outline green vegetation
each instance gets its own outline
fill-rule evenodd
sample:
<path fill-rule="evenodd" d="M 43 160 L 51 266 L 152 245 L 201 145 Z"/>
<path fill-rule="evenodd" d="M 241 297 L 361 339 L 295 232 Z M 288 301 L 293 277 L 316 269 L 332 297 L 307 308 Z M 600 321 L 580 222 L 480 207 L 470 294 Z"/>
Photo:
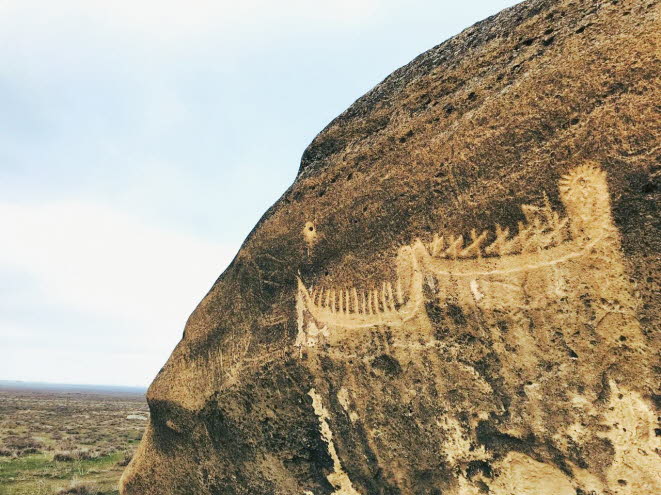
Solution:
<path fill-rule="evenodd" d="M 118 495 L 117 483 L 142 435 L 148 415 L 144 397 L 137 395 L 104 395 L 64 392 L 0 389 L 0 495 Z"/>
<path fill-rule="evenodd" d="M 50 494 L 69 486 L 71 480 L 83 479 L 87 481 L 94 481 L 101 493 L 105 494 L 118 493 L 114 487 L 121 469 L 117 464 L 124 459 L 124 453 L 118 452 L 97 458 L 69 461 L 53 461 L 53 455 L 45 454 L 34 454 L 16 458 L 0 459 L 0 495 L 17 495 L 21 494 L 30 495 L 37 493 Z"/>

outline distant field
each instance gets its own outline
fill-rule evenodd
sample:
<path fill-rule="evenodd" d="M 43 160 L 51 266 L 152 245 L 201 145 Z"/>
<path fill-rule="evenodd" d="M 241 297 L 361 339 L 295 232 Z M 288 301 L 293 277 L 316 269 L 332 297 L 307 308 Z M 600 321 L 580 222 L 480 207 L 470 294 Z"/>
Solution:
<path fill-rule="evenodd" d="M 124 467 L 130 459 L 143 433 L 148 417 L 148 411 L 143 391 L 108 387 L 101 388 L 70 386 L 61 388 L 52 385 L 0 383 L 0 495 L 46 495 L 59 494 L 82 495 L 91 494 L 104 495 L 117 494 L 117 483 Z"/>

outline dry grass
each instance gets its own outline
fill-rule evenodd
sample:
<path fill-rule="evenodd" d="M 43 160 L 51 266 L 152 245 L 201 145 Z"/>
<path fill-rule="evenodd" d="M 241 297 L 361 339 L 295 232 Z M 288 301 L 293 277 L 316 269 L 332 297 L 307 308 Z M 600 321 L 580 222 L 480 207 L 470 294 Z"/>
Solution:
<path fill-rule="evenodd" d="M 144 430 L 148 413 L 145 397 L 135 394 L 103 394 L 6 389 L 0 388 L 0 495 L 20 495 L 87 494 L 106 495 L 117 494 L 117 483 L 121 473 L 130 460 Z"/>
<path fill-rule="evenodd" d="M 98 487 L 94 484 L 89 483 L 81 482 L 77 480 L 72 480 L 71 484 L 67 487 L 57 491 L 57 495 L 97 495 L 100 493 Z"/>

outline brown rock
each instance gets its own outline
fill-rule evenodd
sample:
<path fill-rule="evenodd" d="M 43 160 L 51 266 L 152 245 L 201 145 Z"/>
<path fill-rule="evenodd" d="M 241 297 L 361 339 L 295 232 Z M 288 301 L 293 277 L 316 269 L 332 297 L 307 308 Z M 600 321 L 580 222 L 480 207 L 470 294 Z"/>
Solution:
<path fill-rule="evenodd" d="M 564 495 L 661 493 L 658 412 L 658 361 L 659 151 L 659 1 L 530 0 L 489 18 L 425 53 L 390 76 L 325 128 L 304 152 L 297 181 L 261 219 L 237 256 L 188 320 L 184 337 L 149 389 L 150 426 L 122 481 L 123 494 L 345 494 Z"/>

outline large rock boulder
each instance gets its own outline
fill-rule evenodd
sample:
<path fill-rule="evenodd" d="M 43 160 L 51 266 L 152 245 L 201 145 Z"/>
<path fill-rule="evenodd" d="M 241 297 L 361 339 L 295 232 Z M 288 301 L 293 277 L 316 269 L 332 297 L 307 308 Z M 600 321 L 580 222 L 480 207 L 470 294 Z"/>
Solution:
<path fill-rule="evenodd" d="M 304 152 L 297 180 L 259 222 L 237 256 L 190 317 L 182 340 L 149 389 L 150 425 L 122 481 L 122 494 L 299 494 L 588 495 L 661 493 L 658 412 L 658 323 L 659 189 L 659 1 L 529 0 L 484 21 L 416 58 L 366 94 L 321 132 Z"/>

